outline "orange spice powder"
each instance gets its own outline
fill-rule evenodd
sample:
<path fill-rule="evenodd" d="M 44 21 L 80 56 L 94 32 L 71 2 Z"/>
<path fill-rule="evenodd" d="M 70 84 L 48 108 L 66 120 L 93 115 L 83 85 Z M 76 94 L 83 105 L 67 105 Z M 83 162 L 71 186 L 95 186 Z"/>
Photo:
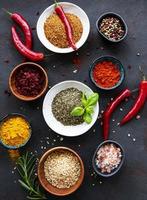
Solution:
<path fill-rule="evenodd" d="M 93 77 L 96 83 L 102 87 L 105 88 L 110 88 L 116 85 L 120 79 L 120 72 L 116 65 L 109 61 L 103 61 L 105 62 L 101 62 L 97 64 L 96 64 L 93 70 Z"/>

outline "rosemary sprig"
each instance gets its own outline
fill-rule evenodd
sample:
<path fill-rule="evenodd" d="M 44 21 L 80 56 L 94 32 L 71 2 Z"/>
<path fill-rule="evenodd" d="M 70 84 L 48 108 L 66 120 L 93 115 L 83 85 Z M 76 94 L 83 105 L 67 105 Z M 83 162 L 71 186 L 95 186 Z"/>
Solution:
<path fill-rule="evenodd" d="M 19 182 L 23 188 L 25 188 L 28 192 L 28 194 L 27 199 L 34 200 L 40 200 L 47 199 L 45 195 L 42 192 L 40 188 L 40 186 L 35 175 L 35 169 L 36 159 L 34 155 L 31 155 L 27 152 L 26 154 L 20 157 L 19 158 L 17 162 L 17 169 L 19 174 L 21 178 L 21 180 L 19 180 Z"/>

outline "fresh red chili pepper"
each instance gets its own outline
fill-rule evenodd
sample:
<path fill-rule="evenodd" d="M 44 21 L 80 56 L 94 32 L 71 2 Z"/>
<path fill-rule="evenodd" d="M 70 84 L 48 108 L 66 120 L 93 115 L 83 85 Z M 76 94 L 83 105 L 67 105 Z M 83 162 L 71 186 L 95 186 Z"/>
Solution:
<path fill-rule="evenodd" d="M 103 136 L 104 140 L 107 140 L 109 135 L 110 119 L 112 114 L 118 105 L 126 98 L 131 96 L 131 91 L 128 89 L 126 89 L 122 91 L 119 96 L 118 96 L 109 104 L 104 113 L 103 118 Z"/>
<path fill-rule="evenodd" d="M 141 109 L 144 105 L 146 100 L 147 100 L 147 81 L 145 76 L 143 73 L 143 79 L 141 83 L 140 82 L 139 90 L 139 94 L 137 98 L 135 103 L 132 108 L 129 112 L 122 120 L 120 123 L 120 125 L 122 125 L 126 123 L 131 120 L 131 119 L 137 115 L 137 114 Z M 141 68 L 140 69 L 142 72 Z"/>
<path fill-rule="evenodd" d="M 75 50 L 77 50 L 77 48 L 75 44 L 74 43 L 72 33 L 72 29 L 68 20 L 64 12 L 63 8 L 59 5 L 58 5 L 56 1 L 55 2 L 55 10 L 57 15 L 59 16 L 65 27 L 66 32 L 69 44 L 69 46 L 70 46 Z"/>
<path fill-rule="evenodd" d="M 23 31 L 25 38 L 25 46 L 29 49 L 33 48 L 32 47 L 32 32 L 30 27 L 28 23 L 24 18 L 24 17 L 17 13 L 11 13 L 8 11 L 4 9 L 11 17 L 12 20 L 18 24 Z"/>
<path fill-rule="evenodd" d="M 21 54 L 25 57 L 29 59 L 30 60 L 35 62 L 36 61 L 42 61 L 44 58 L 45 57 L 43 53 L 34 52 L 28 49 L 21 41 L 16 31 L 16 29 L 13 25 L 11 29 L 12 39 L 14 44 L 16 48 L 19 52 Z"/>

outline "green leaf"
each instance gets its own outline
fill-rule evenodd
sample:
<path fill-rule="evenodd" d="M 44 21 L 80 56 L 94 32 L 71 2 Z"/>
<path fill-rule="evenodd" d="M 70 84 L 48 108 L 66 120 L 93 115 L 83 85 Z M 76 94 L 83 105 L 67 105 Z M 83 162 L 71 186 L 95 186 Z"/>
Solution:
<path fill-rule="evenodd" d="M 24 172 L 23 174 L 22 170 L 17 167 L 17 170 L 19 174 L 23 179 L 24 176 Z"/>
<path fill-rule="evenodd" d="M 79 106 L 80 107 L 76 107 L 71 111 L 71 115 L 74 116 L 82 116 L 83 115 L 85 110 L 83 109 L 85 108 L 83 108 Z"/>
<path fill-rule="evenodd" d="M 85 108 L 87 105 L 87 99 L 85 94 L 83 92 L 82 96 L 82 100 L 81 98 L 82 104 Z"/>
<path fill-rule="evenodd" d="M 45 197 L 35 197 L 27 196 L 27 199 L 34 200 L 41 200 Z"/>
<path fill-rule="evenodd" d="M 22 181 L 20 179 L 19 182 L 22 186 L 23 187 L 27 190 L 30 191 L 30 187 Z"/>
<path fill-rule="evenodd" d="M 99 97 L 98 93 L 93 93 L 93 94 L 89 96 L 87 102 L 87 106 L 91 106 L 96 104 L 99 98 Z"/>
<path fill-rule="evenodd" d="M 90 124 L 92 121 L 92 117 L 89 113 L 85 113 L 83 117 L 84 121 L 88 124 Z"/>
<path fill-rule="evenodd" d="M 36 200 L 40 200 L 47 199 L 43 193 L 41 191 L 39 187 L 39 184 L 34 173 L 34 168 L 36 167 L 35 162 L 36 162 L 36 158 L 35 157 L 31 155 L 27 152 L 27 153 L 19 158 L 17 164 L 17 168 L 20 175 L 22 179 L 20 180 L 19 181 L 19 182 L 23 188 L 25 188 L 28 192 L 28 199 Z"/>
<path fill-rule="evenodd" d="M 90 114 L 92 114 L 94 111 L 94 107 L 93 106 L 89 106 L 86 108 L 86 112 Z"/>

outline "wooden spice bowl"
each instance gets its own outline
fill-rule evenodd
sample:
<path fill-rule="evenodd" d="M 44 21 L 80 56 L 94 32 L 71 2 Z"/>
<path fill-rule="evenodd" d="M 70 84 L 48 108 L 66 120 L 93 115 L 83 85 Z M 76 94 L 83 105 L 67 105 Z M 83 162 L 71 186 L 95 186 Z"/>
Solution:
<path fill-rule="evenodd" d="M 83 162 L 79 155 L 73 150 L 69 148 L 60 146 L 58 147 L 56 147 L 52 148 L 45 153 L 44 153 L 39 162 L 38 169 L 38 177 L 41 184 L 46 191 L 54 195 L 59 196 L 65 196 L 70 194 L 74 192 L 79 188 L 83 181 L 84 177 L 84 167 Z M 44 170 L 44 164 L 46 160 L 50 153 L 57 151 L 61 151 L 59 150 L 64 151 L 62 150 L 68 151 L 74 154 L 78 159 L 80 163 L 81 167 L 81 173 L 79 178 L 75 185 L 71 186 L 70 188 L 62 189 L 57 188 L 53 186 L 46 180 Z"/>
<path fill-rule="evenodd" d="M 26 101 L 31 101 L 35 100 L 39 98 L 44 94 L 48 87 L 48 76 L 45 70 L 39 65 L 35 63 L 31 62 L 24 62 L 26 63 L 22 63 L 18 65 L 14 68 L 10 74 L 9 79 L 9 86 L 11 91 L 14 96 L 21 100 Z M 38 95 L 34 96 L 25 96 L 19 93 L 16 88 L 15 83 L 15 78 L 18 71 L 18 70 L 22 69 L 27 66 L 29 66 L 31 69 L 31 67 L 35 68 L 41 72 L 44 77 L 44 85 L 41 91 Z"/>

